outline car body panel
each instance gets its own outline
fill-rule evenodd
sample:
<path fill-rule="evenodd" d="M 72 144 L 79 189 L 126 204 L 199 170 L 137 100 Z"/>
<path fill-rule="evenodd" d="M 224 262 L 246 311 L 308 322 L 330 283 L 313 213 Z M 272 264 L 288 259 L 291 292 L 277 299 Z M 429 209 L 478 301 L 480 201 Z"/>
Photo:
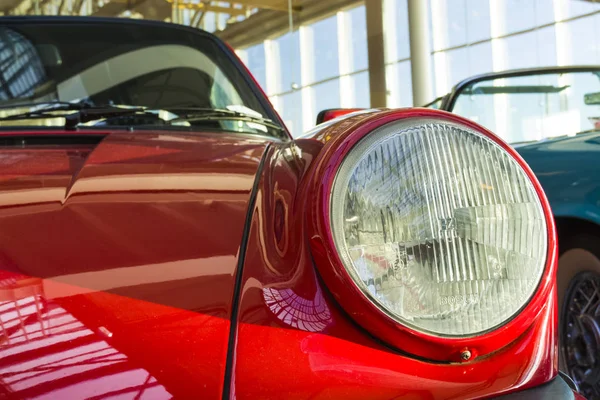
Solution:
<path fill-rule="evenodd" d="M 494 353 L 468 363 L 435 363 L 390 348 L 358 326 L 339 306 L 317 272 L 306 229 L 306 210 L 314 165 L 325 144 L 346 127 L 359 123 L 360 118 L 369 118 L 365 115 L 341 119 L 339 124 L 316 130 L 305 138 L 290 144 L 275 145 L 270 148 L 260 180 L 250 227 L 241 283 L 237 318 L 232 325 L 236 333 L 230 388 L 232 396 L 241 399 L 274 399 L 283 397 L 297 399 L 345 398 L 370 399 L 414 398 L 439 399 L 479 398 L 518 391 L 551 381 L 557 374 L 556 342 L 556 298 L 554 290 L 542 312 L 532 326 L 515 341 Z"/>
<path fill-rule="evenodd" d="M 5 204 L 0 213 L 3 223 L 0 240 L 4 260 L 4 285 L 22 296 L 6 314 L 22 310 L 28 337 L 19 328 L 0 349 L 0 382 L 10 398 L 32 398 L 56 395 L 86 397 L 98 392 L 134 396 L 147 390 L 158 398 L 198 394 L 203 398 L 221 398 L 223 381 L 227 387 L 224 398 L 298 398 L 467 398 L 491 396 L 531 388 L 552 380 L 556 373 L 555 301 L 549 301 L 534 325 L 515 341 L 487 357 L 466 364 L 434 363 L 391 349 L 356 325 L 339 307 L 317 274 L 305 232 L 305 206 L 314 162 L 340 126 L 332 125 L 330 130 L 318 130 L 310 137 L 292 142 L 268 141 L 220 134 L 142 133 L 112 132 L 93 148 L 79 146 L 83 161 L 68 163 L 64 148 L 35 165 L 36 155 L 22 156 L 38 150 L 8 149 L 26 160 L 0 183 L 4 193 L 49 184 L 54 176 L 55 197 L 32 204 Z M 231 311 L 236 268 L 249 204 L 251 209 L 243 272 L 239 277 L 239 304 Z M 224 370 L 230 321 L 234 321 L 230 375 Z M 251 190 L 256 182 L 255 205 L 251 204 Z M 61 374 L 61 379 L 45 379 Z"/>
<path fill-rule="evenodd" d="M 68 398 L 113 394 L 123 390 L 156 393 L 157 398 L 184 397 L 193 392 L 206 399 L 221 398 L 228 342 L 233 283 L 250 194 L 267 141 L 235 135 L 202 133 L 192 135 L 173 132 L 126 133 L 113 131 L 94 147 L 0 148 L 0 159 L 5 160 L 0 185 L 0 253 L 3 257 L 0 317 L 9 334 L 0 341 L 0 383 L 16 398 L 39 398 L 50 395 Z M 85 355 L 92 346 L 98 353 Z"/>
<path fill-rule="evenodd" d="M 554 215 L 559 218 L 574 218 L 600 225 L 600 184 L 598 180 L 598 169 L 597 165 L 600 154 L 600 133 L 587 133 L 565 138 L 548 140 L 533 144 L 522 146 L 516 149 L 524 158 L 535 172 L 543 187 L 551 204 Z"/>

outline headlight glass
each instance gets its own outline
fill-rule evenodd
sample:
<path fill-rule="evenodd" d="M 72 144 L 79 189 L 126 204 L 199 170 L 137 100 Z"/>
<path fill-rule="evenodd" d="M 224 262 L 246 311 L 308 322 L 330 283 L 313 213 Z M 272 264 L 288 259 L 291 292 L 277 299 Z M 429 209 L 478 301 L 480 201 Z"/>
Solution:
<path fill-rule="evenodd" d="M 545 267 L 547 250 L 547 226 L 539 198 L 531 181 L 515 159 L 490 138 L 465 126 L 439 120 L 403 120 L 382 127 L 365 137 L 347 154 L 336 175 L 330 201 L 331 223 L 335 245 L 348 272 L 367 298 L 396 321 L 419 331 L 440 336 L 466 337 L 484 333 L 500 326 L 516 315 L 536 291 Z"/>

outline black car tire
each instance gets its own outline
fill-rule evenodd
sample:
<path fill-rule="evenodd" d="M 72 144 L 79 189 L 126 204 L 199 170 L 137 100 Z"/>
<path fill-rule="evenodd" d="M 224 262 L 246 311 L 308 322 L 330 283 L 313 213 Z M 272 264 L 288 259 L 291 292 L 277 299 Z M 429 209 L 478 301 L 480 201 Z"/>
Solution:
<path fill-rule="evenodd" d="M 598 275 L 600 278 L 600 238 L 596 236 L 587 234 L 581 234 L 576 236 L 563 238 L 559 238 L 559 246 L 560 250 L 557 277 L 559 331 L 561 344 L 562 344 L 564 332 L 569 329 L 561 324 L 565 322 L 566 303 L 567 297 L 572 288 L 579 280 Z M 559 346 L 559 366 L 560 370 L 568 374 L 569 372 L 566 364 L 562 346 Z"/>

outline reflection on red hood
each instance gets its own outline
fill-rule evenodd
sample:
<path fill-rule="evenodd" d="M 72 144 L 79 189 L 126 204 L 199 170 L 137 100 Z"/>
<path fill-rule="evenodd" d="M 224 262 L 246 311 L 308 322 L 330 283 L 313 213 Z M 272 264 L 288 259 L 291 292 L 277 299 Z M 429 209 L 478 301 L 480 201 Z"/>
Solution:
<path fill-rule="evenodd" d="M 63 143 L 64 137 L 52 143 L 0 147 L 0 398 L 5 393 L 11 398 L 140 398 L 169 398 L 197 394 L 199 398 L 220 398 L 223 383 L 235 269 L 251 190 L 268 140 L 222 133 L 134 132 L 119 131 L 108 134 L 97 142 Z"/>
<path fill-rule="evenodd" d="M 152 374 L 129 360 L 127 356 L 110 345 L 102 336 L 85 326 L 64 308 L 52 302 L 46 302 L 40 294 L 41 280 L 38 285 L 31 285 L 14 290 L 12 298 L 7 298 L 8 291 L 4 289 L 4 295 L 0 304 L 0 316 L 4 336 L 0 338 L 3 347 L 0 368 L 1 384 L 8 393 L 18 397 L 66 399 L 80 398 L 97 399 L 115 396 L 123 398 L 147 397 L 154 398 L 170 398 L 171 396 Z"/>

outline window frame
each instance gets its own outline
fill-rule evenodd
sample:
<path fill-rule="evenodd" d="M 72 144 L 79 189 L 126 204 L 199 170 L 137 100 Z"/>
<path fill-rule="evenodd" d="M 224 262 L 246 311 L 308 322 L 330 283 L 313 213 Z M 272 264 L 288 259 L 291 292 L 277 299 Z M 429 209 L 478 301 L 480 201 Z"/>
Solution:
<path fill-rule="evenodd" d="M 561 74 L 566 73 L 596 73 L 600 74 L 600 65 L 577 65 L 573 66 L 563 66 L 539 67 L 518 69 L 482 74 L 465 79 L 454 86 L 450 93 L 444 96 L 440 109 L 446 111 L 452 112 L 458 98 L 464 90 L 464 89 L 482 81 L 508 78 L 521 77 L 531 75 Z"/>

